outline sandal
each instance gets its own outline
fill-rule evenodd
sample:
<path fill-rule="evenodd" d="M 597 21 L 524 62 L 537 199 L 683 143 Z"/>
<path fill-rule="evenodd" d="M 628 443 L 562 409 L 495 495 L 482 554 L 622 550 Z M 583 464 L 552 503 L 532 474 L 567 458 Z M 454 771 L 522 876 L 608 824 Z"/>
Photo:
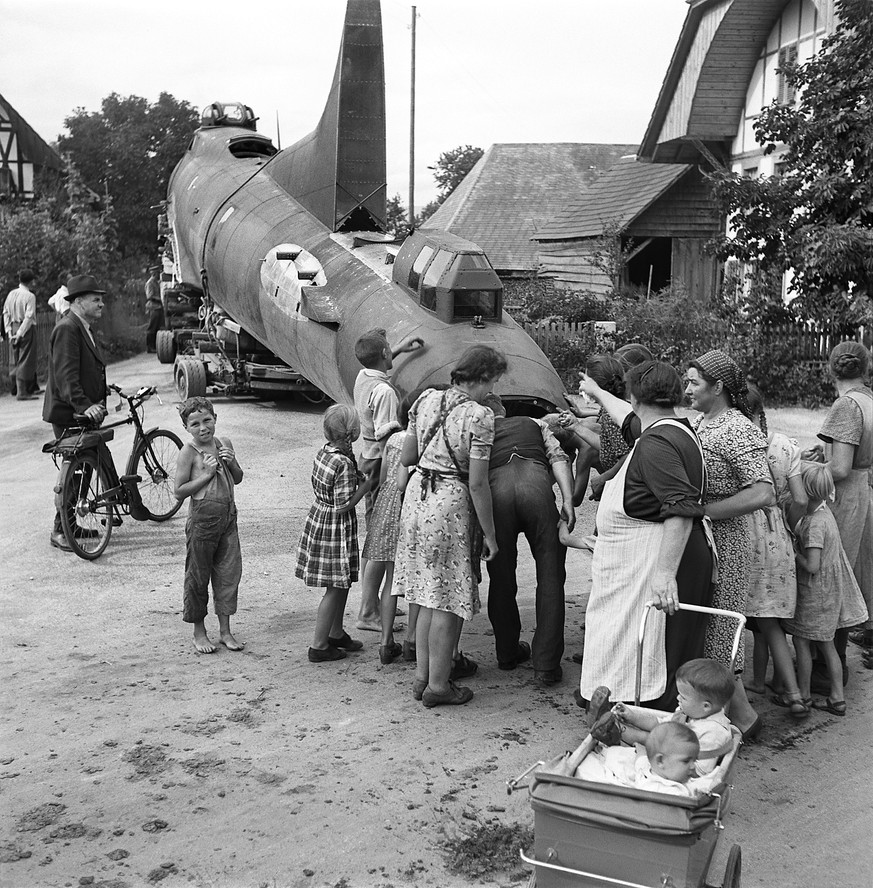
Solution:
<path fill-rule="evenodd" d="M 423 693 L 427 686 L 428 682 L 425 680 L 421 680 L 415 679 L 413 683 L 413 698 L 419 701 L 422 699 Z"/>
<path fill-rule="evenodd" d="M 825 711 L 831 714 L 842 717 L 846 715 L 846 705 L 845 701 L 840 701 L 832 702 L 830 698 L 826 697 L 824 701 L 816 701 L 812 703 L 813 708 L 818 710 Z"/>
<path fill-rule="evenodd" d="M 810 714 L 811 710 L 812 698 L 794 698 L 786 693 L 774 695 L 770 698 L 772 702 L 778 706 L 789 709 L 789 713 L 790 717 L 796 720 L 802 720 L 807 718 Z"/>

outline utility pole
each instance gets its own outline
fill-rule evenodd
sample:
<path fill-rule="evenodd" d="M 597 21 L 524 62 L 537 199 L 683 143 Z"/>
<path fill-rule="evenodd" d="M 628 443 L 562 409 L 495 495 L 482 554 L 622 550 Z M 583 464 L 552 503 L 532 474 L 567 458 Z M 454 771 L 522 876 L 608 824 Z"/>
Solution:
<path fill-rule="evenodd" d="M 409 184 L 408 219 L 410 230 L 413 226 L 414 214 L 414 181 L 415 171 L 414 166 L 415 144 L 415 91 L 416 37 L 416 6 L 411 6 L 411 78 L 410 101 L 410 136 L 409 159 Z"/>

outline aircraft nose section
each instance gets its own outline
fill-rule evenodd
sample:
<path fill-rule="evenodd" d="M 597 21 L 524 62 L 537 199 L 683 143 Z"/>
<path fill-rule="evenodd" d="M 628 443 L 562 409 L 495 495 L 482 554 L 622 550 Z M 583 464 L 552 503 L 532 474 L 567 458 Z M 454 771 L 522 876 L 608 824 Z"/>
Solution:
<path fill-rule="evenodd" d="M 452 370 L 467 348 L 477 345 L 490 346 L 503 353 L 507 361 L 507 371 L 493 389 L 506 403 L 508 412 L 538 416 L 562 408 L 564 385 L 543 353 L 521 328 L 514 323 L 507 329 L 506 325 L 487 325 L 481 328 L 470 326 L 468 335 L 460 336 L 457 326 L 435 331 L 418 331 L 425 341 L 425 348 L 419 351 L 397 356 L 392 378 L 398 389 L 405 393 L 421 387 L 425 384 L 449 384 Z"/>

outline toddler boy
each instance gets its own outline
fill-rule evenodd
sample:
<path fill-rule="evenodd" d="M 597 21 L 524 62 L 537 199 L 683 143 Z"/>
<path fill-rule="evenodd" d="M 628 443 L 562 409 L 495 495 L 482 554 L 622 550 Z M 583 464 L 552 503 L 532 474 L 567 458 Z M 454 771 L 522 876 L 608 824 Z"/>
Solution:
<path fill-rule="evenodd" d="M 214 653 L 218 647 L 208 638 L 204 623 L 208 608 L 210 578 L 212 583 L 215 611 L 219 621 L 220 643 L 233 652 L 244 648 L 230 632 L 230 616 L 237 611 L 238 587 L 243 572 L 233 488 L 242 481 L 243 472 L 237 461 L 231 440 L 226 438 L 222 441 L 215 437 L 216 416 L 212 403 L 204 397 L 193 397 L 179 405 L 181 419 L 191 438 L 179 453 L 175 483 L 175 495 L 180 501 L 190 497 L 189 514 L 186 526 L 186 556 L 183 603 L 183 621 L 194 624 L 194 647 L 198 653 Z"/>
<path fill-rule="evenodd" d="M 687 724 L 699 740 L 700 750 L 695 766 L 697 775 L 701 776 L 709 773 L 716 767 L 718 759 L 730 750 L 732 745 L 731 724 L 723 710 L 733 695 L 734 681 L 729 669 L 714 660 L 701 658 L 685 662 L 677 672 L 678 708 L 674 713 L 661 716 L 620 703 L 615 705 L 612 710 L 619 722 L 622 741 L 628 743 L 645 743 L 650 733 L 659 723 L 676 722 Z"/>

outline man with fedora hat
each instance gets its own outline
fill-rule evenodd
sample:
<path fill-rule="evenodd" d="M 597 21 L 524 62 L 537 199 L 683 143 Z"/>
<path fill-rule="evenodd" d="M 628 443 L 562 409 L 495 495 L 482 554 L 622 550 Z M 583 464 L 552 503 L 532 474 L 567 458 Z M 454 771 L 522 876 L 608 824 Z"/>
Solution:
<path fill-rule="evenodd" d="M 51 334 L 48 377 L 43 407 L 43 420 L 52 424 L 55 438 L 60 438 L 67 427 L 74 425 L 74 414 L 85 414 L 94 425 L 99 425 L 106 416 L 106 378 L 105 363 L 90 326 L 101 319 L 104 305 L 103 296 L 106 291 L 100 288 L 95 278 L 87 273 L 71 277 L 67 283 L 69 310 L 57 323 Z M 70 549 L 63 534 L 59 512 L 56 513 L 50 541 L 52 546 L 65 550 Z M 112 484 L 118 484 L 112 458 L 104 442 L 100 443 L 101 462 L 105 464 Z"/>

